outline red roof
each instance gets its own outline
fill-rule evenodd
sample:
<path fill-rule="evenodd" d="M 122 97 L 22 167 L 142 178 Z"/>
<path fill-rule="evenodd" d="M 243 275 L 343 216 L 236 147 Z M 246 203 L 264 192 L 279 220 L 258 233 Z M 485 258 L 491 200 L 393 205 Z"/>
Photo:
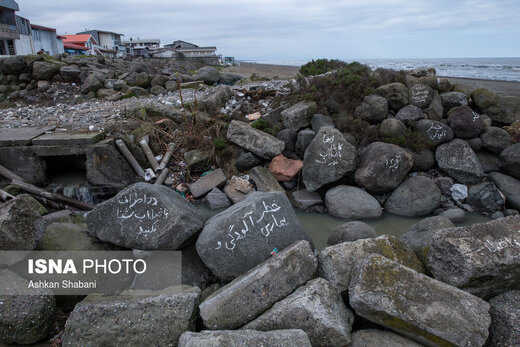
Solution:
<path fill-rule="evenodd" d="M 86 47 L 81 45 L 68 42 L 64 42 L 64 48 L 68 49 L 79 50 L 88 50 L 90 49 Z"/>
<path fill-rule="evenodd" d="M 78 43 L 85 43 L 89 41 L 91 39 L 94 44 L 98 44 L 97 43 L 94 37 L 90 34 L 78 34 L 76 35 L 62 35 L 64 38 L 63 42 Z"/>
<path fill-rule="evenodd" d="M 48 27 L 41 26 L 39 25 L 31 24 L 31 27 L 34 29 L 39 29 L 43 30 L 56 32 L 56 29 Z"/>

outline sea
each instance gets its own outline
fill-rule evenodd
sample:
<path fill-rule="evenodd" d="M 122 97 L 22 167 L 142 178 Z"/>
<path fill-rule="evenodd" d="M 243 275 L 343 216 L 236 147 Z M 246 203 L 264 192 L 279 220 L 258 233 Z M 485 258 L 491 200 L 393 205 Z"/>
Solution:
<path fill-rule="evenodd" d="M 365 59 L 343 60 L 347 62 L 357 61 L 367 65 L 372 69 L 381 68 L 385 68 L 397 70 L 407 70 L 419 68 L 427 68 L 431 67 L 435 68 L 438 76 L 469 78 L 492 80 L 515 81 L 520 82 L 520 57 L 516 58 L 438 58 L 386 59 Z M 300 60 L 273 60 L 253 61 L 249 60 L 244 62 L 253 62 L 267 64 L 301 66 L 309 61 Z"/>

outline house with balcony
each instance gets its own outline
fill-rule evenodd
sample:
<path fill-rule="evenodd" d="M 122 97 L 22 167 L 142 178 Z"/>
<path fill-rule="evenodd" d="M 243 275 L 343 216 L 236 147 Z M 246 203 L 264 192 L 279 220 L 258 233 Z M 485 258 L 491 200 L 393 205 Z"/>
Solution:
<path fill-rule="evenodd" d="M 122 43 L 122 38 L 123 34 L 121 34 L 109 31 L 99 30 L 89 30 L 77 33 L 78 34 L 91 34 L 94 38 L 100 47 L 99 49 L 104 56 L 114 58 L 124 58 L 127 54 L 126 47 Z"/>
<path fill-rule="evenodd" d="M 19 10 L 19 6 L 15 1 L 11 0 L 0 0 L 0 55 L 16 55 L 15 40 L 21 39 L 17 28 L 16 21 L 16 17 L 15 12 Z"/>
<path fill-rule="evenodd" d="M 147 56 L 150 51 L 156 50 L 160 48 L 160 39 L 153 38 L 149 39 L 131 38 L 128 40 L 121 40 L 121 44 L 127 48 L 127 52 L 132 50 L 134 56 Z"/>
<path fill-rule="evenodd" d="M 174 51 L 181 54 L 186 58 L 211 57 L 216 57 L 216 52 L 217 48 L 215 46 L 201 47 L 195 44 L 180 40 L 178 40 L 163 47 Z"/>
<path fill-rule="evenodd" d="M 64 53 L 64 46 L 63 37 L 56 34 L 56 29 L 39 25 L 31 24 L 33 42 L 34 46 L 34 52 L 37 52 L 43 50 L 44 53 L 48 55 L 54 55 Z"/>

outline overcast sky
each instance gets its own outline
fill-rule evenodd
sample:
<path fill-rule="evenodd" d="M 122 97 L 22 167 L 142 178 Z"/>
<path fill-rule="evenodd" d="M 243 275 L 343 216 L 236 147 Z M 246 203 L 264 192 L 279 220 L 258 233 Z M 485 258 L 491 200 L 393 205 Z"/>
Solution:
<path fill-rule="evenodd" d="M 370 58 L 514 57 L 520 57 L 520 0 L 427 0 L 249 0 L 245 1 L 175 0 L 84 0 L 17 0 L 21 9 L 18 14 L 29 19 L 32 23 L 56 28 L 59 34 L 71 34 L 88 29 L 100 29 L 122 33 L 126 37 L 159 38 L 164 45 L 178 39 L 195 43 L 201 46 L 217 46 L 218 53 L 246 60 L 309 60 L 315 58 L 363 59 Z"/>

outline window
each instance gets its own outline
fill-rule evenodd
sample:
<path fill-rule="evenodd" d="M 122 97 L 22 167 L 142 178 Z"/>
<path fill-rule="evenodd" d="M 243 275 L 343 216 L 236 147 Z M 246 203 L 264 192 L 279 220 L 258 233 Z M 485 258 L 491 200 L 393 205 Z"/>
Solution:
<path fill-rule="evenodd" d="M 33 35 L 34 42 L 35 41 L 40 41 L 40 34 L 39 30 L 36 29 L 32 31 Z"/>

